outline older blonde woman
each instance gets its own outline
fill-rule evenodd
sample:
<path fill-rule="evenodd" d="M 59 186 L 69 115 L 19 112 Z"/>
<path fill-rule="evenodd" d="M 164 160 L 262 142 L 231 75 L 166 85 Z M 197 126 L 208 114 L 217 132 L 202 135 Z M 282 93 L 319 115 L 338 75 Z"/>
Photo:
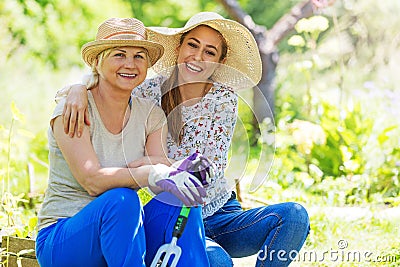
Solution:
<path fill-rule="evenodd" d="M 130 162 L 145 155 L 162 157 L 165 143 L 165 116 L 162 110 L 151 101 L 131 96 L 132 89 L 142 83 L 146 76 L 148 68 L 160 58 L 163 52 L 162 45 L 146 40 L 146 29 L 140 21 L 131 18 L 125 19 L 114 18 L 107 20 L 99 26 L 96 40 L 82 46 L 82 59 L 93 69 L 89 85 L 88 115 L 92 125 L 84 127 L 81 138 L 72 139 L 64 133 L 63 114 L 64 101 L 58 104 L 51 119 L 49 130 L 50 170 L 48 186 L 43 204 L 39 214 L 38 233 L 36 249 L 38 260 L 41 266 L 146 266 L 145 257 L 147 249 L 146 245 L 145 228 L 152 227 L 151 232 L 158 238 L 152 240 L 155 246 L 149 249 L 151 254 L 169 238 L 165 233 L 173 230 L 173 221 L 179 214 L 182 202 L 189 206 L 202 204 L 205 193 L 202 183 L 207 183 L 207 177 L 201 182 L 194 176 L 185 171 L 180 171 L 162 164 L 144 166 L 133 168 L 127 166 Z M 200 208 L 192 208 L 185 233 L 179 241 L 184 254 L 179 261 L 179 266 L 188 266 L 189 262 L 195 262 L 203 266 L 208 266 Z M 136 190 L 142 187 L 147 187 L 156 194 L 176 201 L 177 207 L 155 199 L 148 203 L 146 216 L 152 223 L 144 224 L 144 213 Z"/>

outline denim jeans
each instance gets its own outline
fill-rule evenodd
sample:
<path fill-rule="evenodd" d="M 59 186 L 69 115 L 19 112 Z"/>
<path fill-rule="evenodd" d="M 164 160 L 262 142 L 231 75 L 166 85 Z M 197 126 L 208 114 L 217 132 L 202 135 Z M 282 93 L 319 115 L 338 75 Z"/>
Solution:
<path fill-rule="evenodd" d="M 258 254 L 257 257 L 256 267 L 267 266 L 288 266 L 297 253 L 301 248 L 307 238 L 310 228 L 308 215 L 305 209 L 299 204 L 290 202 L 255 208 L 244 211 L 239 202 L 235 199 L 231 199 L 219 210 L 211 216 L 203 219 L 207 239 L 206 243 L 210 266 L 215 267 L 233 266 L 231 258 L 238 258 Z"/>
<path fill-rule="evenodd" d="M 142 267 L 149 266 L 156 252 L 160 246 L 171 241 L 173 228 L 181 209 L 181 204 L 176 197 L 164 192 L 151 200 L 143 209 L 136 191 L 125 188 L 115 188 L 102 194 L 91 202 L 73 217 L 60 219 L 55 223 L 39 231 L 36 241 L 36 253 L 40 266 L 58 266 L 113 267 L 129 266 Z M 178 245 L 183 250 L 178 266 L 187 266 L 200 267 L 209 266 L 205 248 L 205 237 L 202 223 L 201 208 L 191 208 L 185 230 L 178 241 Z M 175 200 L 177 205 L 165 203 L 164 198 Z"/>

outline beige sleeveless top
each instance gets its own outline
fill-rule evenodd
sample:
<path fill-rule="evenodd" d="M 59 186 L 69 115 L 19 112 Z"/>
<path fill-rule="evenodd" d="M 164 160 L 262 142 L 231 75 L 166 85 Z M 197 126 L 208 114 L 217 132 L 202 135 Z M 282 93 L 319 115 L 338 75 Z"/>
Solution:
<path fill-rule="evenodd" d="M 150 100 L 134 97 L 132 97 L 132 105 L 130 118 L 123 131 L 118 134 L 113 134 L 108 131 L 102 122 L 92 95 L 88 90 L 89 106 L 88 104 L 89 116 L 91 122 L 90 129 L 91 140 L 99 160 L 103 167 L 126 167 L 127 163 L 144 155 L 145 143 L 148 135 L 161 128 L 166 121 L 164 113 L 161 109 Z M 45 193 L 45 198 L 38 216 L 38 231 L 54 223 L 60 218 L 72 217 L 96 197 L 91 196 L 84 190 L 73 176 L 58 146 L 53 134 L 51 127 L 49 127 L 48 132 L 49 156 L 49 176 L 48 187 Z M 51 120 L 62 115 L 65 99 L 58 103 L 55 109 Z"/>

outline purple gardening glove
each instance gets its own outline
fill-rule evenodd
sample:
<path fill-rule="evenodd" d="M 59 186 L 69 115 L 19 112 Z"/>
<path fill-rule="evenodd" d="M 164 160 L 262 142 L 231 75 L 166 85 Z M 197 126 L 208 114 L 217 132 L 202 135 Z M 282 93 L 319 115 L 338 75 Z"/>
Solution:
<path fill-rule="evenodd" d="M 184 171 L 188 172 L 193 175 L 196 176 L 203 186 L 207 188 L 215 174 L 215 165 L 207 158 L 199 153 L 195 153 L 182 160 L 176 162 L 171 166 L 177 169 L 176 173 Z"/>
<path fill-rule="evenodd" d="M 148 177 L 149 187 L 151 191 L 151 187 L 159 187 L 163 191 L 170 192 L 178 198 L 187 206 L 194 206 L 205 203 L 202 198 L 206 196 L 206 192 L 203 186 L 196 177 L 188 172 L 184 171 L 178 171 L 174 168 L 161 164 L 153 165 Z"/>

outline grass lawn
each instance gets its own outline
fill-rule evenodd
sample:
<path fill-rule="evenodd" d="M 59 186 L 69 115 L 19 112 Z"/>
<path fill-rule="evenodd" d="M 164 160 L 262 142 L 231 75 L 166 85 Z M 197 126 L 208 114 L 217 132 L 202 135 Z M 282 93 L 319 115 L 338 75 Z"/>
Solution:
<path fill-rule="evenodd" d="M 310 234 L 298 256 L 294 255 L 292 257 L 297 259 L 289 266 L 398 266 L 400 262 L 400 207 L 391 208 L 385 207 L 375 207 L 371 206 L 365 207 L 341 207 L 319 206 L 314 205 L 310 206 L 305 205 L 309 213 L 311 224 L 311 229 Z M 253 256 L 240 259 L 234 259 L 235 266 L 244 267 L 255 266 L 256 256 Z M 244 195 L 245 202 L 247 206 L 260 206 L 250 194 L 250 200 Z"/>

